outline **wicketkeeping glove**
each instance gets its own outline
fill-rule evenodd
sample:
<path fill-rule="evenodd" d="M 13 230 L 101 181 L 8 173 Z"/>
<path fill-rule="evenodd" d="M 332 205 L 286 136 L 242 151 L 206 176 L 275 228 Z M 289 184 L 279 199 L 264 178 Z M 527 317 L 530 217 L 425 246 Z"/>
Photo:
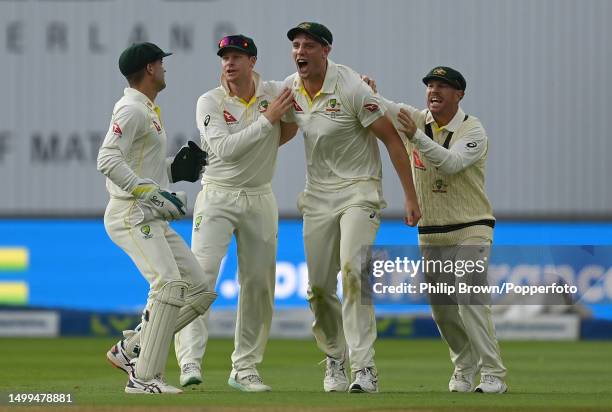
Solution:
<path fill-rule="evenodd" d="M 186 213 L 186 209 L 184 203 L 174 194 L 160 188 L 153 180 L 147 179 L 143 179 L 133 191 L 132 193 L 145 208 L 149 208 L 153 213 L 154 216 L 170 221 L 182 218 Z"/>
<path fill-rule="evenodd" d="M 172 182 L 186 181 L 191 182 L 195 182 L 199 179 L 204 167 L 207 163 L 207 153 L 200 148 L 195 142 L 189 141 L 187 146 L 183 146 L 176 154 L 171 164 L 171 170 Z"/>

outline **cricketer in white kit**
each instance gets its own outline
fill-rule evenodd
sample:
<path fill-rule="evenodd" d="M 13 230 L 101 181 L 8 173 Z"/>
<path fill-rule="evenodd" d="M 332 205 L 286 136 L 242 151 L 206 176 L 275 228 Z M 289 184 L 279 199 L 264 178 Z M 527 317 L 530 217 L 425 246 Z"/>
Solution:
<path fill-rule="evenodd" d="M 352 69 L 335 63 L 328 59 L 333 38 L 331 32 L 322 24 L 305 21 L 286 33 L 292 44 L 292 55 L 298 71 L 286 79 L 286 85 L 293 89 L 294 106 L 286 120 L 295 122 L 303 132 L 307 164 L 306 186 L 297 203 L 304 220 L 303 232 L 309 277 L 308 300 L 315 317 L 313 332 L 319 347 L 327 356 L 323 385 L 325 391 L 378 392 L 378 381 L 373 348 L 376 337 L 376 326 L 373 305 L 361 300 L 361 283 L 364 270 L 362 261 L 364 247 L 373 245 L 380 223 L 380 212 L 386 204 L 382 195 L 382 178 L 381 161 L 376 136 L 384 143 L 402 184 L 405 196 L 406 223 L 415 226 L 421 216 L 409 166 L 409 160 L 397 131 L 386 117 L 378 98 Z M 336 294 L 338 271 L 342 272 L 343 294 L 342 304 Z M 350 385 L 344 369 L 348 359 L 355 378 Z"/>
<path fill-rule="evenodd" d="M 271 186 L 281 134 L 280 118 L 291 106 L 292 97 L 289 90 L 282 91 L 282 82 L 264 82 L 253 69 L 256 61 L 257 49 L 252 39 L 242 35 L 231 35 L 220 40 L 217 54 L 221 57 L 222 67 L 221 85 L 205 93 L 197 100 L 196 121 L 201 134 L 201 145 L 209 154 L 209 162 L 202 178 L 202 187 L 195 204 L 192 234 L 192 249 L 204 272 L 206 285 L 209 290 L 214 290 L 222 260 L 234 234 L 237 242 L 239 291 L 232 367 L 227 384 L 240 391 L 262 392 L 271 390 L 260 377 L 257 366 L 262 360 L 269 334 L 273 310 L 275 281 L 278 222 L 277 204 Z M 197 384 L 202 381 L 200 367 L 208 336 L 207 324 L 208 316 L 198 318 L 175 336 L 175 344 L 177 356 L 181 370 L 181 385 Z"/>
<path fill-rule="evenodd" d="M 127 393 L 178 393 L 182 391 L 165 383 L 163 377 L 171 340 L 175 332 L 206 311 L 217 295 L 207 288 L 202 270 L 185 242 L 170 226 L 168 222 L 185 216 L 185 195 L 170 193 L 166 188 L 171 181 L 196 180 L 204 164 L 205 154 L 193 143 L 181 149 L 174 159 L 166 159 L 166 136 L 158 109 L 154 103 L 155 97 L 165 86 L 163 58 L 169 55 L 152 43 L 138 43 L 124 50 L 119 60 L 120 70 L 126 77 L 130 86 L 125 89 L 124 96 L 115 104 L 109 130 L 99 151 L 97 167 L 107 178 L 106 184 L 110 199 L 104 215 L 104 224 L 109 237 L 128 254 L 150 285 L 147 303 L 138 330 L 124 332 L 125 338 L 112 347 L 106 355 L 112 364 L 128 373 L 129 378 L 125 389 Z"/>
<path fill-rule="evenodd" d="M 439 66 L 434 68 L 422 79 L 426 87 L 427 109 L 418 110 L 411 106 L 395 103 L 382 98 L 396 127 L 406 136 L 405 145 L 411 159 L 419 203 L 425 208 L 419 227 L 419 242 L 427 259 L 449 258 L 469 261 L 488 260 L 495 222 L 492 208 L 485 191 L 486 162 L 488 149 L 488 137 L 478 117 L 464 113 L 459 104 L 465 93 L 466 81 L 461 73 L 451 67 Z M 504 380 L 506 373 L 495 332 L 490 305 L 482 298 L 469 300 L 470 294 L 458 294 L 456 302 L 437 304 L 435 298 L 431 302 L 432 314 L 442 336 L 447 343 L 454 368 L 449 384 L 450 392 L 465 392 L 504 393 L 509 389 Z M 480 383 L 476 386 L 475 379 L 481 373 Z"/>

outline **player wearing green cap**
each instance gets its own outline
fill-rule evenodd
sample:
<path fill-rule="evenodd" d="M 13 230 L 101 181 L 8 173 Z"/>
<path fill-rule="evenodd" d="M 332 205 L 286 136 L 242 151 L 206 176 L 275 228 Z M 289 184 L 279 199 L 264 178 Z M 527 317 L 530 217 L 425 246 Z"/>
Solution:
<path fill-rule="evenodd" d="M 466 80 L 460 72 L 448 66 L 437 66 L 429 71 L 422 80 L 426 87 L 427 110 L 418 110 L 411 106 L 391 102 L 381 97 L 399 131 L 406 136 L 405 145 L 410 156 L 419 202 L 424 211 L 419 227 L 419 242 L 427 259 L 437 259 L 442 255 L 475 262 L 479 260 L 488 261 L 495 223 L 490 203 L 485 192 L 485 170 L 488 147 L 487 135 L 479 119 L 464 113 L 459 104 L 465 94 Z M 504 380 L 506 369 L 503 364 L 486 296 L 459 295 L 450 300 L 439 302 L 432 298 L 432 312 L 441 334 L 449 347 L 454 370 L 448 385 L 451 392 L 469 392 L 502 393 L 508 391 Z M 480 384 L 475 387 L 475 376 L 480 372 Z M 432 283 L 437 280 L 429 276 Z M 477 279 L 466 279 L 466 283 Z"/>
<path fill-rule="evenodd" d="M 309 277 L 308 300 L 315 317 L 313 330 L 318 346 L 327 355 L 324 391 L 378 392 L 378 382 L 373 347 L 376 337 L 376 327 L 373 305 L 361 301 L 362 261 L 364 248 L 373 244 L 380 224 L 380 212 L 386 205 L 382 195 L 382 180 L 381 162 L 376 136 L 384 143 L 400 179 L 405 196 L 406 224 L 417 225 L 420 215 L 407 155 L 400 138 L 392 124 L 384 115 L 384 109 L 375 95 L 352 69 L 335 63 L 328 58 L 333 40 L 330 30 L 320 23 L 303 22 L 286 33 L 292 44 L 292 56 L 298 72 L 287 78 L 286 83 L 293 91 L 294 103 L 288 117 L 303 131 L 307 163 L 307 186 L 297 202 L 304 219 L 303 233 Z M 343 300 L 341 304 L 336 293 L 338 271 L 342 272 Z M 345 367 L 349 358 L 354 381 L 349 385 Z"/>
<path fill-rule="evenodd" d="M 99 152 L 97 167 L 107 178 L 106 184 L 110 197 L 104 218 L 105 228 L 110 238 L 129 255 L 150 286 L 147 303 L 138 330 L 124 332 L 125 337 L 110 349 L 106 356 L 112 364 L 128 373 L 129 378 L 124 392 L 135 394 L 164 393 L 176 394 L 182 391 L 165 383 L 163 377 L 169 349 L 173 335 L 200 314 L 204 314 L 217 295 L 206 288 L 203 271 L 184 241 L 170 226 L 168 222 L 183 217 L 186 212 L 186 197 L 182 193 L 174 194 L 166 189 L 170 182 L 182 180 L 196 181 L 205 163 L 206 155 L 194 144 L 182 148 L 174 159 L 166 159 L 166 135 L 158 108 L 154 102 L 158 93 L 166 87 L 162 58 L 170 55 L 151 43 L 138 43 L 125 49 L 119 59 L 120 72 L 127 78 L 130 87 L 126 88 L 123 97 L 115 104 L 109 129 Z"/>

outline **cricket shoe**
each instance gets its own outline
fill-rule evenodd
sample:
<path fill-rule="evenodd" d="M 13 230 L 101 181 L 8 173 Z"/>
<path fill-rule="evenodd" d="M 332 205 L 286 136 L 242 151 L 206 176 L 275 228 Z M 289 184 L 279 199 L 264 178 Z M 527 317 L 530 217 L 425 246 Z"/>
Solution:
<path fill-rule="evenodd" d="M 269 386 L 264 384 L 262 378 L 256 374 L 252 374 L 241 377 L 238 377 L 238 373 L 236 371 L 228 380 L 228 385 L 240 391 L 247 392 L 268 392 L 273 389 Z"/>
<path fill-rule="evenodd" d="M 323 384 L 325 392 L 346 392 L 348 388 L 349 384 L 344 366 L 344 362 L 328 356 L 326 359 L 326 369 Z"/>
<path fill-rule="evenodd" d="M 134 373 L 130 373 L 125 389 L 125 393 L 132 394 L 181 394 L 182 390 L 167 384 L 164 380 L 161 375 L 159 375 L 152 379 L 147 381 L 137 378 Z"/>
<path fill-rule="evenodd" d="M 448 386 L 450 392 L 472 392 L 474 389 L 474 384 L 473 382 L 474 378 L 474 374 L 470 374 L 462 373 L 455 371 L 451 377 Z"/>
<path fill-rule="evenodd" d="M 124 340 L 120 340 L 107 352 L 106 356 L 109 362 L 115 367 L 122 370 L 128 374 L 134 372 L 135 368 L 134 360 L 130 358 L 128 354 L 124 348 L 123 341 Z"/>
<path fill-rule="evenodd" d="M 199 364 L 194 362 L 184 364 L 181 368 L 180 381 L 181 386 L 185 387 L 191 385 L 196 385 L 202 382 L 201 368 Z"/>
<path fill-rule="evenodd" d="M 499 394 L 507 392 L 508 387 L 504 381 L 500 378 L 496 376 L 490 375 L 483 375 L 481 378 L 480 384 L 476 387 L 475 392 L 484 393 L 499 393 Z"/>
<path fill-rule="evenodd" d="M 349 390 L 350 393 L 378 393 L 378 382 L 377 375 L 373 367 L 368 367 L 357 371 L 356 373 L 354 382 L 350 385 Z"/>

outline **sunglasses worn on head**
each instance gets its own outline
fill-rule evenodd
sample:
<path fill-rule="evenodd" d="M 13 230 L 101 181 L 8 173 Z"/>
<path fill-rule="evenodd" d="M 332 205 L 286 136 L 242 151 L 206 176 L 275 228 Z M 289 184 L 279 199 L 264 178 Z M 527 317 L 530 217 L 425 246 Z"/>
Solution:
<path fill-rule="evenodd" d="M 247 40 L 240 36 L 227 36 L 223 38 L 222 38 L 219 43 L 219 49 L 230 46 L 234 46 L 246 49 L 249 45 L 249 42 Z"/>

